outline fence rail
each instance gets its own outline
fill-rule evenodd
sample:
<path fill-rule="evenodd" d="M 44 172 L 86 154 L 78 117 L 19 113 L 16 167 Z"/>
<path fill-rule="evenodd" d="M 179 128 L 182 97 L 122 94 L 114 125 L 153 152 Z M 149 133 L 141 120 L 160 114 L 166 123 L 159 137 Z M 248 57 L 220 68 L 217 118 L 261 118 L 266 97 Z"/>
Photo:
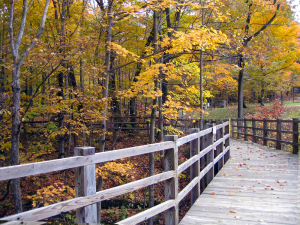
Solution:
<path fill-rule="evenodd" d="M 178 224 L 179 220 L 179 202 L 191 191 L 191 203 L 193 204 L 200 195 L 200 187 L 204 189 L 229 158 L 230 154 L 230 145 L 229 122 L 222 122 L 218 121 L 218 125 L 214 126 L 210 124 L 205 125 L 206 129 L 201 131 L 197 128 L 191 129 L 191 134 L 181 138 L 175 135 L 166 136 L 167 141 L 160 143 L 129 148 L 95 154 L 95 147 L 79 147 L 75 148 L 75 156 L 73 157 L 48 161 L 5 167 L 0 168 L 0 181 L 68 169 L 75 168 L 75 183 L 76 197 L 73 199 L 50 205 L 13 215 L 1 218 L 0 220 L 13 221 L 39 221 L 56 215 L 65 212 L 77 209 L 76 217 L 77 222 L 86 223 L 94 223 L 97 221 L 96 208 L 96 203 L 163 181 L 165 182 L 165 202 L 158 205 L 119 222 L 119 224 L 136 224 L 165 211 L 165 224 Z M 95 164 L 106 162 L 113 160 L 141 155 L 160 151 L 164 151 L 164 172 L 162 173 L 112 188 L 96 192 L 96 185 Z M 191 174 L 190 183 L 182 190 L 178 193 L 178 180 L 179 174 L 190 167 Z M 178 147 L 185 144 L 190 144 L 190 159 L 178 166 Z"/>
<path fill-rule="evenodd" d="M 263 145 L 267 146 L 269 141 L 274 142 L 274 148 L 281 150 L 282 148 L 282 143 L 287 144 L 292 146 L 292 150 L 293 154 L 297 154 L 299 150 L 299 126 L 300 122 L 299 119 L 295 118 L 292 120 L 283 120 L 279 118 L 275 120 L 263 119 L 256 119 L 231 119 L 231 129 L 232 137 L 236 136 L 240 139 L 243 137 L 244 141 L 248 141 L 250 136 L 253 142 L 257 144 L 260 140 Z M 283 140 L 283 134 L 289 134 L 292 136 L 288 138 L 291 141 Z M 251 134 L 248 130 L 252 130 Z M 273 134 L 276 133 L 276 135 Z"/>

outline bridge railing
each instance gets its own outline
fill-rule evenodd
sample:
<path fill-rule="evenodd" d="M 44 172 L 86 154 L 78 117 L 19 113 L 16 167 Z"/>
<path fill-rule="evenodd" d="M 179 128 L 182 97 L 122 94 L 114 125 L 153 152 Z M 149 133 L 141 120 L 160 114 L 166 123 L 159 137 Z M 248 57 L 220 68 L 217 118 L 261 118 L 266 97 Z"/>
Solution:
<path fill-rule="evenodd" d="M 268 141 L 274 142 L 274 148 L 281 150 L 283 144 L 287 144 L 292 146 L 292 150 L 293 154 L 297 154 L 299 150 L 299 126 L 300 122 L 299 119 L 295 118 L 292 120 L 283 120 L 279 118 L 275 120 L 270 120 L 265 118 L 263 119 L 258 119 L 252 118 L 254 119 L 231 119 L 231 129 L 232 137 L 236 137 L 240 139 L 242 138 L 246 141 L 250 140 L 255 143 L 260 143 L 266 146 L 268 145 Z M 286 135 L 287 137 L 283 139 L 283 135 Z"/>
<path fill-rule="evenodd" d="M 96 203 L 163 181 L 165 182 L 165 202 L 151 208 L 119 222 L 118 224 L 136 224 L 165 211 L 165 224 L 178 224 L 179 220 L 179 202 L 191 191 L 191 202 L 194 203 L 200 194 L 200 187 L 203 188 L 212 180 L 214 176 L 222 167 L 229 158 L 230 154 L 230 145 L 229 121 L 223 123 L 219 121 L 217 125 L 206 124 L 206 129 L 200 131 L 198 128 L 192 129 L 190 135 L 178 139 L 177 135 L 169 135 L 164 142 L 141 146 L 99 153 L 95 153 L 95 148 L 91 147 L 79 147 L 74 150 L 76 156 L 68 158 L 25 164 L 0 168 L 0 181 L 30 176 L 34 175 L 75 168 L 75 183 L 76 197 L 72 199 L 1 218 L 0 220 L 24 222 L 29 221 L 39 221 L 54 216 L 63 212 L 67 212 L 76 209 L 76 216 L 77 222 L 84 223 L 96 223 L 97 219 L 96 207 Z M 108 189 L 96 192 L 96 185 L 95 164 L 151 153 L 160 151 L 164 151 L 164 172 L 159 174 L 155 175 L 129 183 Z M 185 144 L 190 144 L 190 158 L 179 166 L 178 164 L 178 147 Z M 191 179 L 188 185 L 182 190 L 178 192 L 178 182 L 179 174 L 190 167 Z"/>

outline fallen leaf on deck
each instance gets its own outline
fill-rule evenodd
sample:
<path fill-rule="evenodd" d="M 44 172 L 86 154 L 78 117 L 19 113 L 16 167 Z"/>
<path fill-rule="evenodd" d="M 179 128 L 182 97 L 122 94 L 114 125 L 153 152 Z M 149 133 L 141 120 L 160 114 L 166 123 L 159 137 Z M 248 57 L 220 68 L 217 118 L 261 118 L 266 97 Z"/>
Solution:
<path fill-rule="evenodd" d="M 239 211 L 234 210 L 230 210 L 231 213 L 237 213 Z"/>
<path fill-rule="evenodd" d="M 210 195 L 216 195 L 215 192 L 211 192 L 213 193 L 210 193 Z"/>

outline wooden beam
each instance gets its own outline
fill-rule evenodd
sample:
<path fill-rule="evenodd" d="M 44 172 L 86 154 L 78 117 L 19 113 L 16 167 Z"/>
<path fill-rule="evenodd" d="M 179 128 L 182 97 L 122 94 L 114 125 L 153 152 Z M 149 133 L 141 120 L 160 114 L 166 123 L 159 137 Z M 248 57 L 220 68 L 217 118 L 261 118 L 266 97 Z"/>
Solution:
<path fill-rule="evenodd" d="M 174 148 L 174 142 L 161 142 L 163 143 L 158 143 L 123 149 L 106 152 L 97 153 L 91 156 L 80 156 L 61 159 L 33 163 L 25 164 L 14 166 L 4 167 L 0 168 L 0 181 L 24 177 L 34 175 L 46 173 L 68 169 L 86 165 L 95 164 L 114 160 L 129 157 L 160 151 L 167 149 Z"/>
<path fill-rule="evenodd" d="M 149 177 L 136 181 L 116 187 L 101 191 L 100 191 L 93 195 L 82 197 L 80 197 L 54 204 L 40 208 L 38 208 L 28 211 L 13 215 L 1 218 L 1 220 L 5 220 L 32 221 L 36 221 L 40 220 L 60 214 L 62 212 L 66 212 L 82 207 L 92 204 L 124 194 L 128 193 L 153 184 L 164 181 L 168 179 L 174 178 L 175 174 L 175 171 L 168 171 L 160 174 Z"/>
<path fill-rule="evenodd" d="M 169 200 L 165 202 L 151 208 L 137 214 L 133 216 L 119 222 L 117 224 L 135 225 L 136 224 L 146 220 L 152 217 L 169 209 L 176 206 L 176 201 L 174 200 Z"/>

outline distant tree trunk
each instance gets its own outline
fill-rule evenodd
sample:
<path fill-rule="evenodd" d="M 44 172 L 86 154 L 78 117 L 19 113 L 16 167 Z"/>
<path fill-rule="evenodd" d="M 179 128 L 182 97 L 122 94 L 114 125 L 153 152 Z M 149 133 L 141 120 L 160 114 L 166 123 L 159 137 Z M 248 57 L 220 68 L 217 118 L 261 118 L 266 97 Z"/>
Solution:
<path fill-rule="evenodd" d="M 116 96 L 116 71 L 113 71 L 111 75 L 111 83 L 110 87 L 112 95 L 112 107 L 114 119 L 115 122 L 122 122 L 120 106 L 118 98 Z M 114 65 L 114 61 L 116 57 L 114 56 L 111 57 L 111 62 L 110 69 L 112 69 Z"/>
<path fill-rule="evenodd" d="M 262 106 L 264 106 L 264 90 L 262 87 L 261 91 L 260 104 Z"/>
<path fill-rule="evenodd" d="M 57 94 L 57 96 L 61 97 L 63 100 L 64 96 L 63 88 L 64 86 L 63 78 L 63 74 L 61 71 L 58 75 L 58 86 L 60 89 Z M 58 137 L 59 149 L 59 153 L 58 158 L 64 158 L 64 136 L 63 134 L 59 134 Z M 58 116 L 58 126 L 61 130 L 64 126 L 64 114 L 63 112 L 59 112 L 57 118 Z"/>
<path fill-rule="evenodd" d="M 252 1 L 245 1 L 248 5 L 249 10 L 246 19 L 245 32 L 246 36 L 243 39 L 243 48 L 247 48 L 248 43 L 254 38 L 256 37 L 270 25 L 275 18 L 280 7 L 281 2 L 273 1 L 273 4 L 276 8 L 276 10 L 272 17 L 257 31 L 252 35 L 249 35 L 249 31 L 251 19 L 253 11 L 252 9 L 253 3 Z M 238 83 L 238 118 L 243 118 L 243 109 L 244 101 L 243 92 L 244 72 L 245 62 L 244 53 L 239 53 L 238 56 L 238 64 L 240 71 L 239 70 Z"/>
<path fill-rule="evenodd" d="M 243 103 L 244 101 L 243 96 L 243 92 L 244 74 L 244 56 L 241 54 L 239 54 L 238 59 L 238 65 L 240 69 L 239 71 L 238 82 L 238 118 L 243 118 Z"/>
<path fill-rule="evenodd" d="M 103 119 L 101 122 L 101 126 L 103 130 L 103 132 L 100 137 L 100 142 L 99 149 L 100 153 L 105 151 L 105 140 L 107 127 L 106 122 L 107 108 L 108 100 L 108 96 L 109 74 L 110 65 L 111 57 L 111 52 L 109 46 L 112 40 L 113 15 L 112 12 L 113 12 L 113 8 L 114 0 L 109 0 L 108 3 L 108 9 L 106 13 L 108 17 L 107 37 L 106 42 L 105 66 L 103 90 L 103 98 L 105 102 L 104 104 L 103 113 L 102 112 Z M 97 202 L 97 223 L 101 223 L 101 202 Z M 97 191 L 102 190 L 103 180 L 101 176 L 100 176 L 97 181 Z M 103 6 L 104 5 L 97 1 L 98 5 L 100 3 L 99 7 L 103 10 L 104 10 Z"/>
<path fill-rule="evenodd" d="M 136 115 L 137 117 L 136 108 L 136 97 L 132 97 L 130 100 L 129 104 L 130 118 L 131 116 L 130 121 L 132 122 L 136 122 Z M 137 67 L 135 72 L 134 75 L 133 82 L 137 82 L 138 80 L 138 76 L 139 76 L 142 69 L 142 63 L 138 62 L 140 63 L 137 63 Z M 146 47 L 150 46 L 150 45 L 153 41 L 153 28 L 150 33 L 148 38 L 147 39 L 145 46 Z M 147 53 L 145 52 L 143 52 L 141 56 L 142 57 Z"/>
<path fill-rule="evenodd" d="M 157 97 L 155 97 L 153 101 L 153 106 L 151 111 L 150 128 L 150 141 L 149 139 L 150 144 L 155 143 L 155 125 L 157 106 Z M 158 12 L 154 10 L 153 17 L 153 31 L 154 41 L 153 39 L 154 47 L 154 52 L 158 52 L 158 44 L 157 46 L 158 38 Z M 154 174 L 154 153 L 150 153 L 149 156 L 149 176 L 153 176 Z M 154 205 L 154 185 L 150 185 L 149 188 L 149 208 L 153 207 Z M 153 225 L 153 218 L 148 218 L 148 223 L 149 225 Z M 155 88 L 157 89 L 159 88 L 158 84 L 160 83 L 156 79 L 155 84 Z"/>
<path fill-rule="evenodd" d="M 103 120 L 101 122 L 101 126 L 103 130 L 103 133 L 100 138 L 100 142 L 99 151 L 104 153 L 105 149 L 105 143 L 106 123 L 107 106 L 108 96 L 108 92 L 109 76 L 110 62 L 111 52 L 109 48 L 109 46 L 112 40 L 112 35 L 113 17 L 112 13 L 113 5 L 113 0 L 109 0 L 108 5 L 108 13 L 107 11 L 108 20 L 107 35 L 106 46 L 105 63 L 104 82 L 103 97 L 105 101 L 102 116 L 103 116 Z"/>

